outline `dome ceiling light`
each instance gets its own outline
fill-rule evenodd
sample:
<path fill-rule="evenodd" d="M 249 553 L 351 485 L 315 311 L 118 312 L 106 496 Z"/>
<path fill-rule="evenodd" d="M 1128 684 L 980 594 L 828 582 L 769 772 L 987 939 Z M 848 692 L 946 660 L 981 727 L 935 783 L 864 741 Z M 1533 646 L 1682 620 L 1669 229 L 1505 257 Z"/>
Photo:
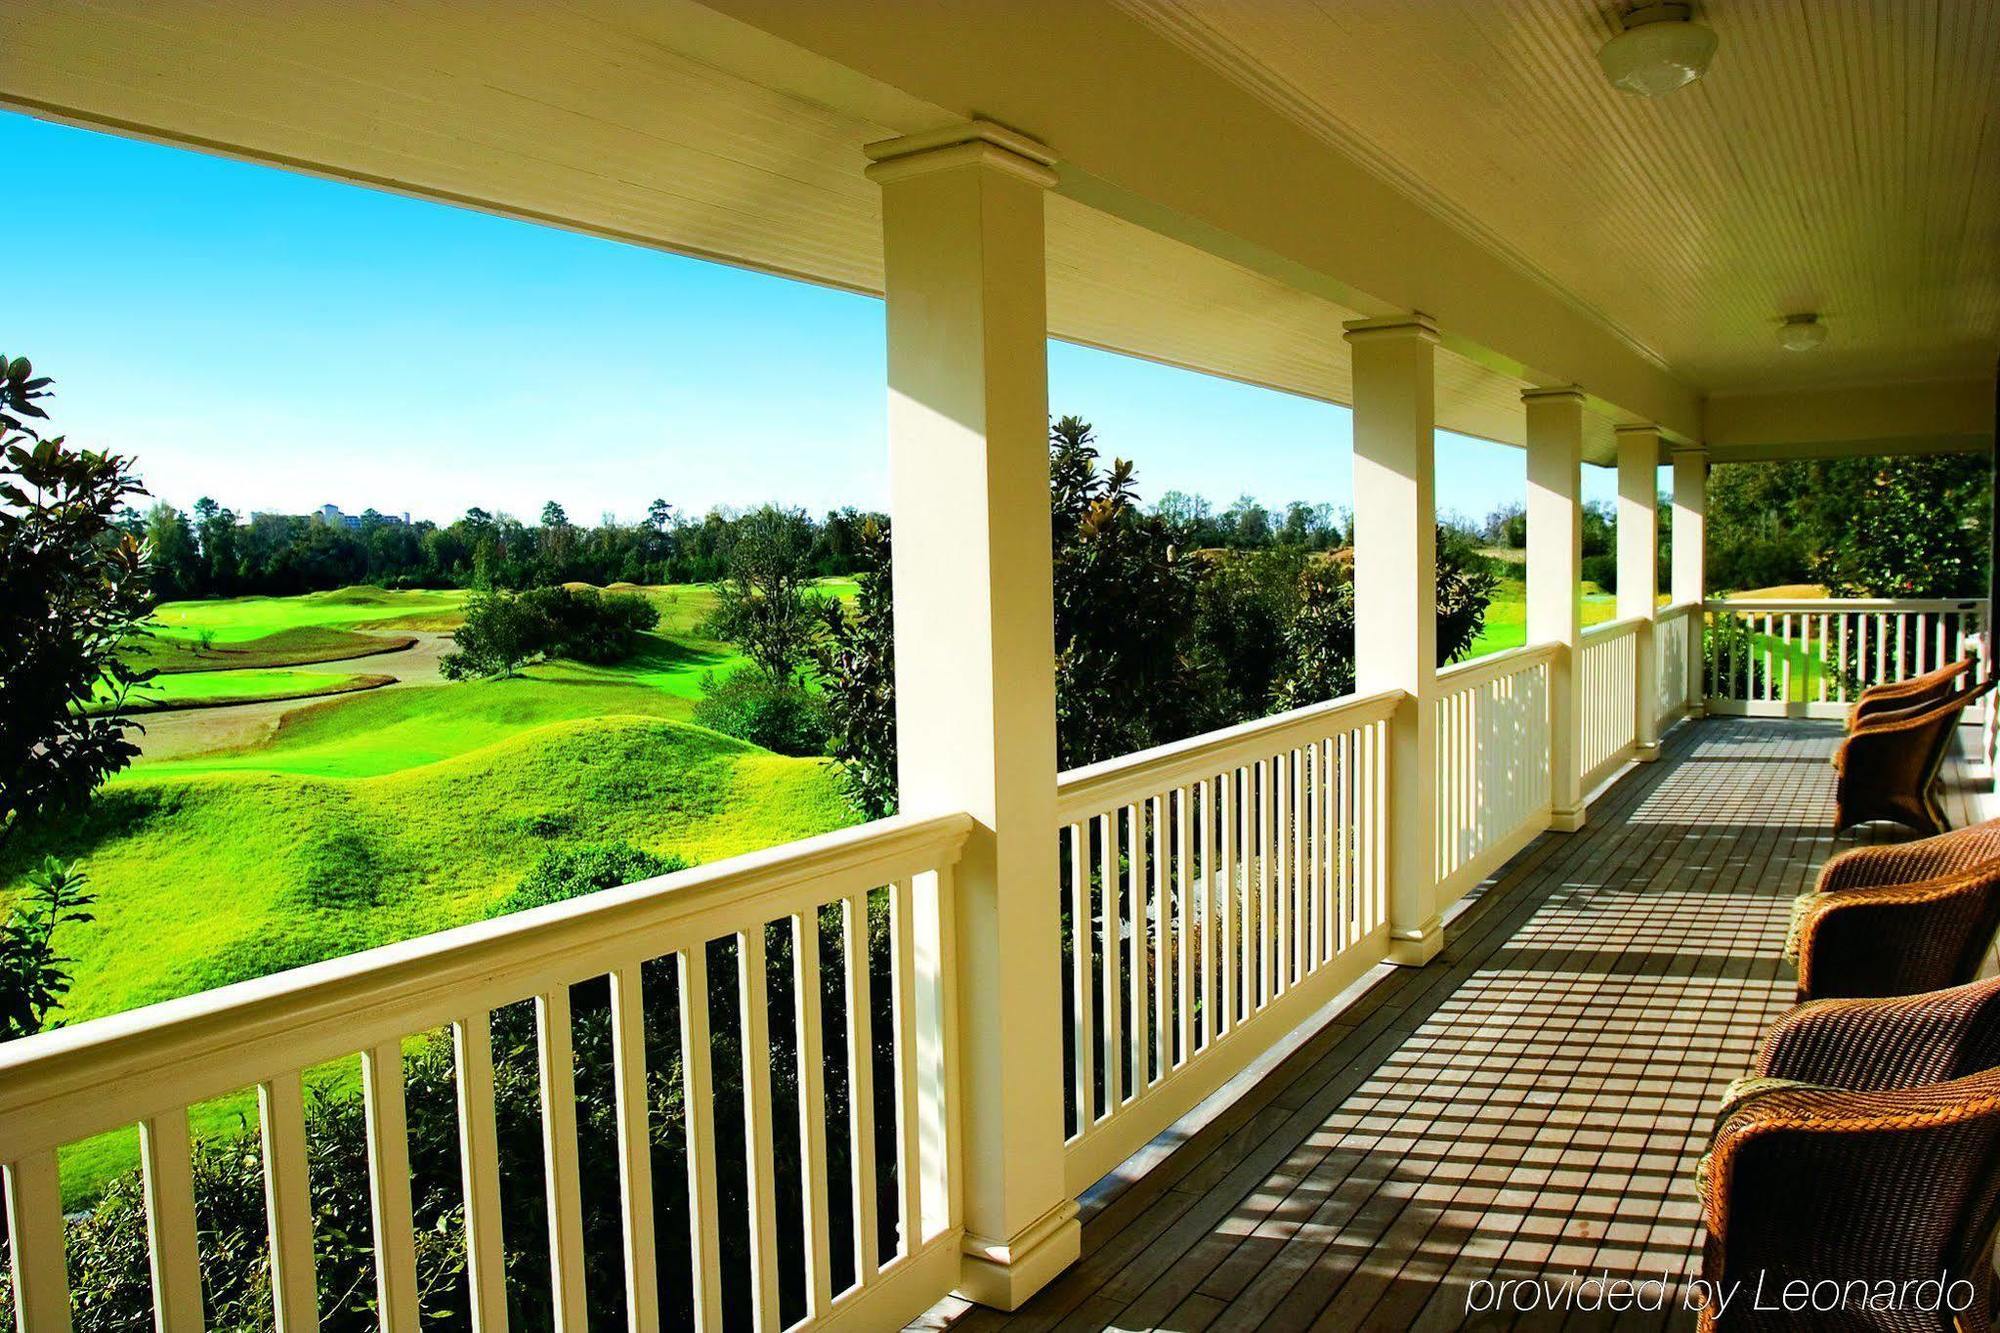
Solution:
<path fill-rule="evenodd" d="M 1620 90 L 1646 97 L 1661 97 L 1703 76 L 1718 46 L 1715 31 L 1692 20 L 1692 7 L 1689 3 L 1643 1 L 1619 15 L 1624 30 L 1600 48 L 1599 59 L 1607 78 Z"/>
<path fill-rule="evenodd" d="M 1787 315 L 1778 330 L 1778 341 L 1784 349 L 1796 352 L 1808 351 L 1821 345 L 1826 339 L 1827 331 L 1816 313 Z"/>

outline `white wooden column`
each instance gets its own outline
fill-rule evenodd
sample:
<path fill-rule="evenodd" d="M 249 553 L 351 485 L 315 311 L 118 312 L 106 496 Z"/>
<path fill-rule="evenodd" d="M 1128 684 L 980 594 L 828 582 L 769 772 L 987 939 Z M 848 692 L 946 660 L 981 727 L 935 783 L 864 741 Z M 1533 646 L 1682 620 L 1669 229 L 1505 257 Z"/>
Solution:
<path fill-rule="evenodd" d="M 1635 759 L 1649 762 L 1659 759 L 1658 704 L 1658 666 L 1655 627 L 1658 597 L 1658 476 L 1660 435 L 1656 426 L 1616 427 L 1618 477 L 1617 542 L 1617 613 L 1619 619 L 1639 618 L 1640 624 L 1635 640 Z"/>
<path fill-rule="evenodd" d="M 1388 816 L 1389 962 L 1418 967 L 1439 953 L 1443 937 L 1436 902 L 1436 564 L 1434 351 L 1439 333 L 1422 314 L 1349 323 L 1346 336 L 1352 348 L 1357 689 L 1364 693 L 1400 688 L 1409 696 L 1391 719 Z"/>
<path fill-rule="evenodd" d="M 1525 391 L 1527 463 L 1527 637 L 1530 644 L 1555 643 L 1560 648 L 1549 669 L 1551 790 L 1551 826 L 1558 831 L 1576 831 L 1586 822 L 1582 786 L 1582 714 L 1578 697 L 1582 640 L 1581 549 L 1581 467 L 1584 396 L 1577 388 L 1568 387 Z"/>
<path fill-rule="evenodd" d="M 1705 599 L 1705 524 L 1708 459 L 1705 449 L 1676 449 L 1671 454 L 1673 485 L 1671 574 L 1670 597 L 1673 604 L 1692 604 L 1697 608 L 1689 626 L 1688 703 L 1691 715 L 1700 716 L 1705 704 L 1705 674 L 1704 635 L 1706 615 L 1700 608 Z"/>
<path fill-rule="evenodd" d="M 1064 1172 L 1059 948 L 1054 661 L 1047 419 L 1044 204 L 1054 159 L 1041 145 L 997 126 L 975 123 L 869 146 L 869 175 L 883 191 L 900 799 L 904 813 L 967 811 L 978 823 L 958 871 L 957 935 L 964 1221 L 963 1295 L 1011 1310 L 1079 1256 L 1080 1231 Z"/>

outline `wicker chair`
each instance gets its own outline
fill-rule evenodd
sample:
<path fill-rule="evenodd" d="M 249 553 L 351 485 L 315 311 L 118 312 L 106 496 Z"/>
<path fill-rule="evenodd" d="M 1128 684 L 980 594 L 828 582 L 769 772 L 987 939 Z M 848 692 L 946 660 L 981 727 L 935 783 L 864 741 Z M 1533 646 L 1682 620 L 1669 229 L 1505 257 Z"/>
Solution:
<path fill-rule="evenodd" d="M 1911 708 L 1869 715 L 1842 741 L 1833 758 L 1837 769 L 1835 830 L 1877 819 L 1902 823 L 1924 834 L 1943 832 L 1949 827 L 1936 797 L 1937 780 L 1954 733 L 1965 708 L 1994 687 L 1991 680 L 1952 691 L 1943 699 Z"/>
<path fill-rule="evenodd" d="M 1935 994 L 1890 1000 L 1841 1000 L 1800 1006 L 1776 1024 L 1759 1055 L 1754 1076 L 1731 1086 L 1698 1176 L 1705 1237 L 1702 1276 L 1711 1291 L 1745 1284 L 1727 1309 L 1702 1312 L 1704 1330 L 1801 1329 L 1986 1330 L 1991 1322 L 1993 1273 L 1988 1258 L 2000 1205 L 2000 1068 L 2000 978 Z M 1755 1308 L 1751 1293 L 1761 1275 L 1767 1305 L 1792 1281 L 1862 1283 L 1870 1294 L 1941 1276 L 1953 1286 L 1955 1310 L 1856 1308 L 1793 1312 Z"/>
<path fill-rule="evenodd" d="M 1967 657 L 1933 671 L 1901 681 L 1870 686 L 1863 690 L 1849 710 L 1846 729 L 1851 732 L 1865 718 L 1885 712 L 1903 710 L 1943 698 L 1951 692 L 1961 676 L 1967 676 L 1977 665 L 1977 658 Z"/>
<path fill-rule="evenodd" d="M 1912 883 L 1884 883 L 1829 888 L 1802 897 L 1795 906 L 1795 921 L 1788 953 L 1798 965 L 1797 999 L 1910 995 L 1964 983 L 1975 977 L 2000 925 L 2000 859 L 1989 859 Z M 1972 836 L 1948 854 L 1927 849 L 1922 859 L 1936 861 L 1948 855 L 1970 852 L 1996 833 L 1989 823 L 1961 832 Z M 1866 859 L 1852 874 L 1885 873 L 1890 857 Z M 1837 882 L 1848 875 L 1827 870 Z"/>

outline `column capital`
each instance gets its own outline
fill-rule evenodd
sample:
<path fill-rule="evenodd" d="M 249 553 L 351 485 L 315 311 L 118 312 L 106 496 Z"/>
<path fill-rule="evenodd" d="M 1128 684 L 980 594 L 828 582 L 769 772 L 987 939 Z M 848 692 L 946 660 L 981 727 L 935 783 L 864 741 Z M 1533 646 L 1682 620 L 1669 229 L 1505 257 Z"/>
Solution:
<path fill-rule="evenodd" d="M 1656 423 L 1633 423 L 1629 424 L 1614 424 L 1613 429 L 1614 436 L 1635 436 L 1648 435 L 1658 438 L 1661 434 L 1661 429 Z"/>
<path fill-rule="evenodd" d="M 1041 187 L 1052 188 L 1058 180 L 1053 168 L 1058 160 L 1054 153 L 1036 140 L 992 122 L 976 120 L 921 133 L 868 143 L 863 150 L 871 161 L 864 174 L 878 185 L 930 172 L 973 166 L 987 167 L 1009 172 Z"/>
<path fill-rule="evenodd" d="M 1429 316 L 1421 312 L 1412 312 L 1344 322 L 1345 339 L 1351 343 L 1367 340 L 1417 339 L 1434 344 L 1441 341 L 1438 328 Z"/>
<path fill-rule="evenodd" d="M 1562 386 L 1532 387 L 1522 391 L 1521 396 L 1524 403 L 1545 402 L 1574 402 L 1580 405 L 1586 402 L 1586 395 L 1580 386 L 1572 384 Z"/>
<path fill-rule="evenodd" d="M 1686 458 L 1690 460 L 1706 460 L 1709 452 L 1703 443 L 1687 444 L 1670 443 L 1668 451 L 1672 458 Z"/>

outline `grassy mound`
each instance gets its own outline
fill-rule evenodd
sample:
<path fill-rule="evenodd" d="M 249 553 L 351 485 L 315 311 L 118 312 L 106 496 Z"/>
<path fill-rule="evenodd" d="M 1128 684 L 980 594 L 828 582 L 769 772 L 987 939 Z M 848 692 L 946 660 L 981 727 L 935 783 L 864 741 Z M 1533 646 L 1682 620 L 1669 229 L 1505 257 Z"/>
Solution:
<path fill-rule="evenodd" d="M 64 946 L 76 958 L 67 1022 L 99 1016 L 483 918 L 549 846 L 612 839 L 701 862 L 818 833 L 854 820 L 825 762 L 784 758 L 692 725 L 652 718 L 616 716 L 548 724 L 441 762 L 358 780 L 253 772 L 168 773 L 176 764 L 143 769 L 106 789 L 83 817 L 24 839 L 0 874 L 0 896 L 10 896 L 27 865 L 45 853 L 85 858 L 98 894 L 95 921 L 66 933 Z"/>
<path fill-rule="evenodd" d="M 204 649 L 195 640 L 163 634 L 135 645 L 125 656 L 136 668 L 157 670 L 161 675 L 255 668 L 264 669 L 340 660 L 400 651 L 417 643 L 413 637 L 366 633 L 330 626 L 299 626 L 235 643 L 218 642 Z"/>

